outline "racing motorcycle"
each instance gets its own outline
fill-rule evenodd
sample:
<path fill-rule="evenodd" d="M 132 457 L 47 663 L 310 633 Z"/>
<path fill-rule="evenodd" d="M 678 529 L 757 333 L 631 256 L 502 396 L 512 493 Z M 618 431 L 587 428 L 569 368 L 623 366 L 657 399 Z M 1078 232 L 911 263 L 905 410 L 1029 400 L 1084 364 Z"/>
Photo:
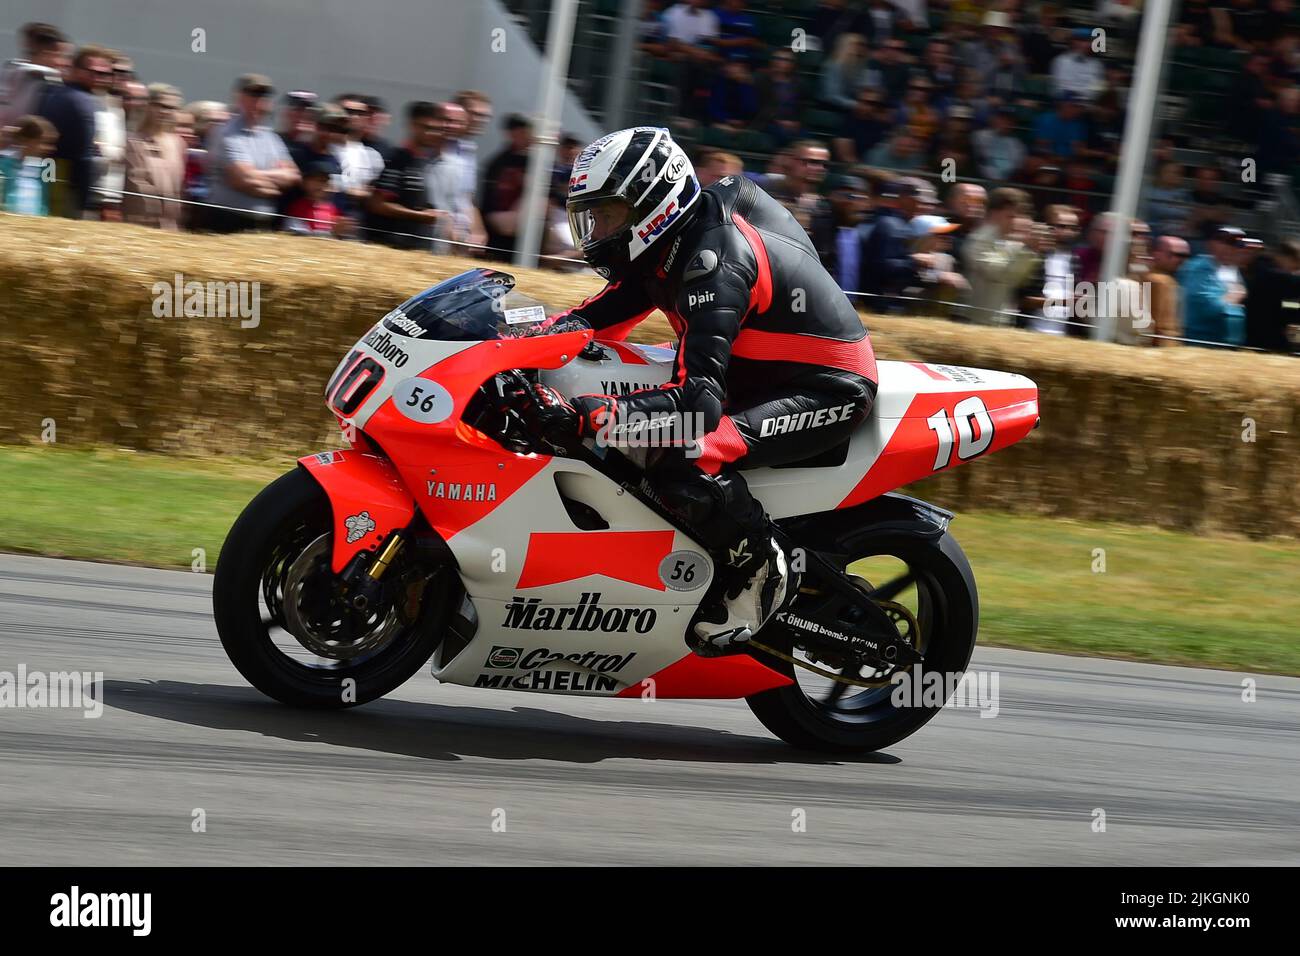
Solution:
<path fill-rule="evenodd" d="M 550 320 L 544 306 L 516 291 L 511 275 L 481 268 L 447 280 L 404 302 L 368 330 L 338 365 L 324 393 L 350 447 L 306 456 L 247 505 L 227 536 L 214 577 L 214 617 L 225 651 L 244 678 L 271 698 L 300 707 L 341 708 L 380 699 L 429 662 L 436 680 L 479 688 L 629 698 L 743 698 L 767 729 L 795 747 L 858 753 L 888 747 L 918 730 L 943 704 L 932 696 L 893 693 L 902 682 L 929 672 L 960 676 L 969 662 L 977 634 L 978 604 L 973 571 L 948 529 L 952 514 L 894 489 L 1009 446 L 1039 423 L 1037 388 L 1021 375 L 917 362 L 879 362 L 879 391 L 871 414 L 842 445 L 802 462 L 745 471 L 748 484 L 767 510 L 799 583 L 793 596 L 738 655 L 699 657 L 689 646 L 694 615 L 721 590 L 713 557 L 644 480 L 634 448 L 591 441 L 557 450 L 532 431 L 517 399 L 538 379 L 565 394 L 623 394 L 670 381 L 675 348 L 601 339 L 584 323 Z"/>

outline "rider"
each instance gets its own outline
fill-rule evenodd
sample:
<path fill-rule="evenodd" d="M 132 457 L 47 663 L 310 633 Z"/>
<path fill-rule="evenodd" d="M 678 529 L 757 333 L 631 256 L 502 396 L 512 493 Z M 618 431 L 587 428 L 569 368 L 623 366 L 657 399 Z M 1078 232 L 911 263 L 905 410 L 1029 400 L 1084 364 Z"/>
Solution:
<path fill-rule="evenodd" d="M 566 202 L 571 229 L 585 260 L 609 284 L 561 317 L 585 319 L 603 340 L 619 340 L 657 308 L 664 313 L 679 338 L 674 376 L 668 384 L 622 396 L 586 395 L 567 400 L 546 386 L 535 385 L 531 412 L 546 435 L 561 448 L 567 439 L 607 437 L 621 422 L 673 422 L 702 424 L 704 435 L 693 445 L 657 449 L 645 472 L 659 498 L 687 521 L 722 569 L 722 601 L 697 617 L 695 650 L 708 655 L 739 650 L 786 599 L 788 564 L 760 504 L 752 497 L 739 469 L 799 462 L 842 445 L 870 410 L 877 389 L 876 366 L 867 331 L 850 302 L 821 264 L 809 237 L 785 208 L 744 176 L 728 176 L 702 190 L 690 161 L 665 128 L 639 127 L 611 133 L 586 146 L 574 163 Z"/>

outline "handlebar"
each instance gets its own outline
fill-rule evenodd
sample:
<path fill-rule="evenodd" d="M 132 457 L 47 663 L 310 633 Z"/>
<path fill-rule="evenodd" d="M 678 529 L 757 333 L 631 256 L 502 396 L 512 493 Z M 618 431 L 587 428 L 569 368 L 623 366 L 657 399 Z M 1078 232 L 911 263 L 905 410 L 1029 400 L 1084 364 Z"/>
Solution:
<path fill-rule="evenodd" d="M 530 418 L 521 411 L 522 397 L 531 395 L 533 383 L 521 369 L 508 369 L 497 373 L 497 408 L 509 422 L 513 422 L 526 437 L 529 445 L 536 449 L 549 454 L 566 451 L 552 445 L 535 428 Z"/>

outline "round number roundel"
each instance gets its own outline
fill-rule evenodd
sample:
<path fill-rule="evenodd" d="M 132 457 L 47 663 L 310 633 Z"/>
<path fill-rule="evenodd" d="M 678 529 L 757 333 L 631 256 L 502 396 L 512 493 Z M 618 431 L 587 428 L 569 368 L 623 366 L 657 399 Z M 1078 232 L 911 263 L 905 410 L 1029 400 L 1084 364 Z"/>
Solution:
<path fill-rule="evenodd" d="M 394 405 L 401 414 L 414 421 L 426 424 L 434 424 L 445 420 L 452 414 L 454 403 L 450 392 L 438 383 L 422 378 L 408 378 L 398 383 L 394 389 L 392 397 Z"/>
<path fill-rule="evenodd" d="M 690 591 L 704 586 L 710 578 L 709 560 L 703 555 L 689 550 L 680 550 L 669 553 L 660 563 L 659 574 L 661 581 L 670 589 L 677 591 Z"/>

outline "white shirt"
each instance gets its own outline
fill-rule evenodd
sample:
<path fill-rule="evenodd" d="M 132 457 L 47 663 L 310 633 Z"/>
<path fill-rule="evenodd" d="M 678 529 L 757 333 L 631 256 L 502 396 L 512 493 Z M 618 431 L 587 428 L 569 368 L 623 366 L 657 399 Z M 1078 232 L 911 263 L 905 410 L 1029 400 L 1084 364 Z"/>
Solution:
<path fill-rule="evenodd" d="M 463 159 L 449 149 L 444 149 L 438 156 L 431 158 L 425 168 L 427 197 L 431 207 L 449 211 L 457 224 L 468 221 L 467 211 L 464 206 L 466 198 L 462 188 L 463 178 Z M 449 239 L 453 231 L 445 219 L 440 219 L 435 227 L 434 234 L 436 238 Z M 433 243 L 433 253 L 454 254 L 460 251 L 458 247 L 440 243 Z"/>
<path fill-rule="evenodd" d="M 478 177 L 478 164 L 477 143 L 469 138 L 452 142 L 449 149 L 460 161 L 462 165 L 462 191 L 473 201 L 477 193 Z"/>
<path fill-rule="evenodd" d="M 59 70 L 17 60 L 11 62 L 12 69 L 6 72 L 4 98 L 0 106 L 0 128 L 16 124 L 24 115 L 38 113 L 40 105 L 40 99 L 47 85 L 61 83 Z"/>
<path fill-rule="evenodd" d="M 1217 268 L 1217 274 L 1219 279 L 1230 292 L 1243 287 L 1243 282 L 1241 274 L 1236 266 L 1219 264 Z"/>
<path fill-rule="evenodd" d="M 25 58 L 17 57 L 4 64 L 3 68 L 0 68 L 0 103 L 8 104 L 12 96 L 16 92 L 19 78 L 31 65 Z"/>
<path fill-rule="evenodd" d="M 1080 55 L 1071 50 L 1057 56 L 1052 63 L 1052 75 L 1054 92 L 1058 95 L 1067 92 L 1073 93 L 1089 101 L 1095 98 L 1104 87 L 1104 68 L 1099 57 Z"/>
<path fill-rule="evenodd" d="M 471 228 L 469 209 L 475 205 L 478 179 L 477 145 L 473 140 L 465 139 L 452 142 L 447 149 L 448 153 L 459 165 L 461 171 L 460 200 L 456 214 L 457 224 L 463 235 Z"/>
<path fill-rule="evenodd" d="M 347 140 L 342 144 L 333 148 L 333 154 L 342 167 L 341 182 L 345 190 L 368 188 L 383 170 L 384 164 L 382 157 L 376 150 L 359 141 Z"/>
<path fill-rule="evenodd" d="M 1073 301 L 1074 279 L 1071 269 L 1071 253 L 1067 251 L 1055 251 L 1044 256 L 1044 284 L 1042 294 L 1046 300 L 1040 316 L 1035 316 L 1029 323 L 1033 330 L 1050 334 L 1065 334 L 1067 330 L 1066 321 L 1071 319 L 1071 306 Z"/>
<path fill-rule="evenodd" d="M 1140 17 L 1142 11 L 1137 3 L 1132 0 L 1099 0 L 1095 11 L 1100 18 L 1121 21 L 1128 21 Z"/>
<path fill-rule="evenodd" d="M 719 22 L 717 16 L 711 10 L 694 8 L 684 3 L 678 3 L 663 13 L 663 19 L 668 37 L 686 44 L 696 45 L 701 39 L 718 37 L 719 31 Z"/>
<path fill-rule="evenodd" d="M 95 140 L 99 153 L 99 166 L 102 171 L 95 185 L 106 192 L 101 197 L 101 201 L 107 203 L 118 203 L 122 201 L 121 191 L 125 184 L 124 156 L 127 136 L 123 109 L 113 100 L 102 95 L 99 99 L 101 104 L 95 115 Z"/>

